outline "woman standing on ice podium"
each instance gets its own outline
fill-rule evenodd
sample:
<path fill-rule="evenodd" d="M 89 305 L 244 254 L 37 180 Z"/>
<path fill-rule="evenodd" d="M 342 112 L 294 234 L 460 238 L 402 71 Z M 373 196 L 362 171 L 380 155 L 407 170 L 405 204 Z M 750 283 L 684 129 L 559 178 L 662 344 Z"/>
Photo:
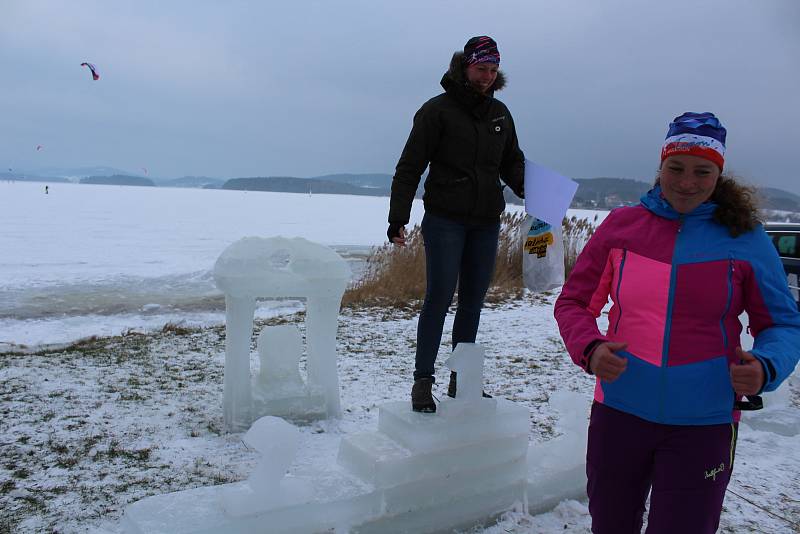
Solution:
<path fill-rule="evenodd" d="M 712 113 L 684 113 L 671 123 L 661 153 L 661 164 L 654 188 L 642 197 L 640 206 L 614 209 L 585 246 L 555 305 L 555 317 L 572 360 L 597 379 L 589 427 L 587 465 L 589 506 L 593 533 L 640 533 L 647 494 L 651 494 L 647 533 L 713 533 L 717 529 L 726 488 L 731 476 L 740 410 L 755 408 L 741 398 L 776 389 L 795 367 L 800 356 L 800 317 L 776 250 L 756 218 L 750 191 L 723 173 L 726 130 Z M 742 327 L 737 317 L 746 310 L 755 344 L 749 353 L 738 344 Z M 602 335 L 595 322 L 610 295 L 609 330 Z"/>
<path fill-rule="evenodd" d="M 452 333 L 452 348 L 460 342 L 474 342 L 485 295 L 493 276 L 500 226 L 499 220 L 505 205 L 500 178 L 519 196 L 523 196 L 524 156 L 519 147 L 512 117 L 506 106 L 492 95 L 505 86 L 505 78 L 499 70 L 500 57 L 496 42 L 487 35 L 470 38 L 463 50 L 455 53 L 440 83 L 446 92 L 427 101 L 415 115 L 411 132 L 396 168 L 392 184 L 387 236 L 396 246 L 405 246 L 405 225 L 409 221 L 411 206 L 422 174 L 430 164 L 423 197 L 425 212 L 421 227 L 425 247 L 427 284 L 425 298 L 418 322 L 415 373 L 411 396 L 413 411 L 432 413 L 437 410 L 432 394 L 434 366 L 441 339 L 444 320 L 458 281 L 458 305 Z M 455 373 L 451 373 L 448 395 L 455 396 L 456 387 Z"/>

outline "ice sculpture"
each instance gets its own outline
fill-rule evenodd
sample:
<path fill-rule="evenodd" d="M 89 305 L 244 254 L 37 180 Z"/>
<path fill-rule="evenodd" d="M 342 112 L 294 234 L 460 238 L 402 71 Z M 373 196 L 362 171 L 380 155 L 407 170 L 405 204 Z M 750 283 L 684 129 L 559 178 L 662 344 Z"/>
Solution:
<path fill-rule="evenodd" d="M 741 422 L 752 428 L 763 431 L 771 432 L 790 437 L 800 434 L 800 409 L 792 403 L 791 394 L 792 389 L 800 390 L 800 371 L 796 370 L 785 380 L 777 390 L 762 395 L 764 406 L 762 410 L 742 412 Z M 749 327 L 742 330 L 741 339 L 741 345 L 744 350 L 751 350 L 755 340 L 749 335 Z M 749 317 L 743 313 L 739 318 L 742 324 L 749 324 Z"/>
<path fill-rule="evenodd" d="M 216 486 L 203 487 L 145 498 L 126 507 L 122 523 L 123 532 L 132 534 L 309 534 L 333 531 L 347 533 L 351 526 L 376 515 L 379 508 L 376 495 L 365 485 L 333 463 L 316 464 L 312 471 L 301 474 L 286 474 L 297 452 L 301 435 L 298 429 L 278 418 L 264 417 L 255 422 L 243 438 L 245 443 L 262 453 L 261 461 L 246 481 Z M 304 458 L 302 464 L 314 463 L 315 458 Z"/>
<path fill-rule="evenodd" d="M 482 398 L 483 380 L 483 360 L 485 356 L 483 349 L 474 343 L 459 343 L 456 347 L 451 356 L 446 360 L 445 365 L 453 371 L 457 372 L 457 380 L 456 399 L 476 402 Z"/>
<path fill-rule="evenodd" d="M 408 401 L 392 402 L 379 406 L 378 431 L 348 435 L 341 440 L 339 463 L 374 486 L 381 503 L 379 516 L 365 521 L 354 530 L 359 533 L 382 532 L 433 532 L 471 526 L 486 521 L 518 502 L 524 502 L 527 479 L 526 455 L 528 447 L 529 409 L 503 399 L 482 399 L 482 374 L 484 350 L 474 343 L 461 343 L 447 361 L 448 367 L 458 372 L 458 389 L 456 399 L 445 398 L 439 405 L 435 414 L 414 413 Z"/>
<path fill-rule="evenodd" d="M 558 426 L 562 436 L 540 443 L 532 443 L 529 448 L 527 457 L 528 473 L 528 493 L 529 513 L 536 514 L 549 510 L 565 499 L 580 499 L 586 497 L 586 471 L 585 462 L 588 433 L 588 418 L 591 402 L 587 396 L 579 393 L 567 391 L 557 391 L 550 396 L 549 402 L 559 415 Z"/>
<path fill-rule="evenodd" d="M 252 381 L 253 412 L 257 414 L 268 414 L 287 418 L 294 421 L 302 421 L 326 417 L 326 400 L 323 388 L 319 386 L 307 386 L 300 375 L 299 362 L 302 352 L 302 341 L 299 329 L 293 325 L 266 326 L 259 335 L 257 344 L 260 361 L 260 372 Z"/>
<path fill-rule="evenodd" d="M 221 495 L 224 510 L 232 517 L 242 517 L 271 509 L 309 502 L 313 496 L 313 490 L 310 480 L 285 476 L 296 454 L 300 441 L 300 433 L 298 429 L 280 418 L 267 416 L 257 420 L 243 437 L 244 442 L 262 454 L 260 461 L 246 482 L 225 488 Z"/>
<path fill-rule="evenodd" d="M 224 420 L 227 428 L 234 431 L 243 430 L 262 414 L 254 412 L 250 372 L 250 342 L 253 330 L 253 318 L 258 298 L 306 298 L 307 371 L 309 388 L 320 388 L 325 398 L 325 411 L 328 416 L 338 416 L 340 412 L 339 389 L 336 361 L 336 329 L 341 298 L 351 275 L 349 267 L 341 257 L 329 248 L 300 238 L 273 237 L 269 238 L 247 237 L 232 244 L 223 251 L 214 266 L 214 278 L 219 289 L 226 295 L 226 353 L 224 373 Z"/>
<path fill-rule="evenodd" d="M 762 394 L 764 406 L 762 410 L 747 412 L 742 412 L 741 422 L 755 429 L 774 433 L 789 437 L 800 434 L 800 409 L 792 404 L 791 393 L 792 388 L 800 390 L 800 374 L 796 369 L 781 385 L 776 391 Z"/>
<path fill-rule="evenodd" d="M 447 364 L 459 373 L 459 397 L 443 399 L 435 415 L 412 412 L 409 401 L 389 402 L 379 407 L 378 430 L 346 435 L 339 444 L 337 457 L 329 439 L 321 442 L 324 446 L 307 447 L 290 475 L 284 475 L 295 453 L 298 431 L 278 418 L 260 418 L 245 436 L 245 441 L 263 453 L 265 457 L 247 481 L 150 497 L 128 506 L 124 517 L 126 532 L 140 534 L 282 533 L 305 534 L 333 531 L 354 534 L 394 532 L 421 534 L 466 529 L 491 522 L 493 518 L 520 503 L 538 512 L 567 499 L 585 495 L 585 443 L 589 399 L 576 393 L 562 392 L 552 395 L 550 401 L 562 416 L 559 425 L 563 435 L 546 443 L 529 445 L 530 415 L 527 408 L 507 400 L 481 398 L 483 349 L 476 344 L 459 344 Z"/>

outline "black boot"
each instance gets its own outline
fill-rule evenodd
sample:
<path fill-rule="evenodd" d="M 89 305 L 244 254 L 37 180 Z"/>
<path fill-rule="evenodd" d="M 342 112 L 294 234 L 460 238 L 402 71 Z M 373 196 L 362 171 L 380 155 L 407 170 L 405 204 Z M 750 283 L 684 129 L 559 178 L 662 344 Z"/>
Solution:
<path fill-rule="evenodd" d="M 457 389 L 457 372 L 451 371 L 448 387 L 447 394 L 449 397 L 454 398 L 456 397 Z M 493 397 L 484 391 L 482 391 L 483 398 L 491 398 Z"/>
<path fill-rule="evenodd" d="M 447 395 L 452 398 L 456 398 L 457 386 L 456 380 L 457 374 L 455 371 L 451 371 L 449 381 L 447 392 Z"/>
<path fill-rule="evenodd" d="M 433 378 L 425 377 L 423 378 L 415 379 L 411 392 L 412 406 L 413 411 L 425 413 L 436 413 L 436 406 L 432 394 L 432 386 L 434 382 Z"/>

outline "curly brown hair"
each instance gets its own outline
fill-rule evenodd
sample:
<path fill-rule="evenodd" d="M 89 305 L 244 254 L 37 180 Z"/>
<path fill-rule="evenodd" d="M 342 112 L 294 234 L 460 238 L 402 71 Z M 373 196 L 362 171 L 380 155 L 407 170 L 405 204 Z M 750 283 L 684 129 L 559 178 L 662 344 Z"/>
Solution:
<path fill-rule="evenodd" d="M 731 236 L 736 237 L 753 229 L 760 222 L 758 214 L 757 193 L 754 187 L 742 184 L 732 175 L 723 173 L 718 180 L 710 200 L 718 204 L 713 216 L 715 221 L 728 228 Z"/>
<path fill-rule="evenodd" d="M 758 214 L 757 193 L 754 187 L 742 184 L 733 174 L 724 173 L 719 176 L 714 190 L 709 200 L 716 203 L 717 207 L 713 215 L 714 220 L 728 229 L 732 237 L 737 237 L 753 229 L 760 221 Z M 660 180 L 657 174 L 655 185 L 659 185 Z"/>

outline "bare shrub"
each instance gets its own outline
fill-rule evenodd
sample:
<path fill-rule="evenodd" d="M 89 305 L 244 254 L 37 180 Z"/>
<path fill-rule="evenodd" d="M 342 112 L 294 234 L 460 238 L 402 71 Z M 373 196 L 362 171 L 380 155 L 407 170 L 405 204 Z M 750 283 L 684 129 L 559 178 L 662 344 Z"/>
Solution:
<path fill-rule="evenodd" d="M 563 219 L 562 224 L 564 246 L 565 278 L 569 276 L 578 256 L 589 239 L 592 236 L 599 216 L 595 215 L 593 221 L 583 218 L 579 219 L 575 216 Z"/>
<path fill-rule="evenodd" d="M 366 266 L 360 279 L 347 289 L 343 297 L 342 304 L 346 306 L 361 305 L 388 305 L 396 307 L 414 306 L 414 302 L 424 298 L 426 283 L 424 244 L 420 226 L 416 225 L 406 234 L 406 247 L 397 247 L 388 243 L 374 249 L 366 261 Z"/>
<path fill-rule="evenodd" d="M 164 333 L 169 333 L 180 336 L 187 335 L 194 333 L 198 329 L 191 328 L 179 323 L 172 322 L 168 322 L 162 327 L 161 332 Z"/>
<path fill-rule="evenodd" d="M 424 243 L 419 225 L 415 225 L 407 234 L 405 247 L 397 247 L 388 243 L 374 249 L 366 261 L 366 266 L 361 278 L 351 285 L 345 293 L 342 302 L 343 306 L 390 306 L 400 308 L 419 308 L 424 297 L 426 284 Z M 526 216 L 520 212 L 516 213 L 504 212 L 501 217 L 501 226 L 494 275 L 486 298 L 487 302 L 497 302 L 520 296 L 524 290 L 522 279 L 522 249 L 519 232 Z M 569 273 L 580 251 L 593 232 L 597 218 L 592 222 L 574 217 L 563 220 L 565 251 L 565 273 Z"/>

